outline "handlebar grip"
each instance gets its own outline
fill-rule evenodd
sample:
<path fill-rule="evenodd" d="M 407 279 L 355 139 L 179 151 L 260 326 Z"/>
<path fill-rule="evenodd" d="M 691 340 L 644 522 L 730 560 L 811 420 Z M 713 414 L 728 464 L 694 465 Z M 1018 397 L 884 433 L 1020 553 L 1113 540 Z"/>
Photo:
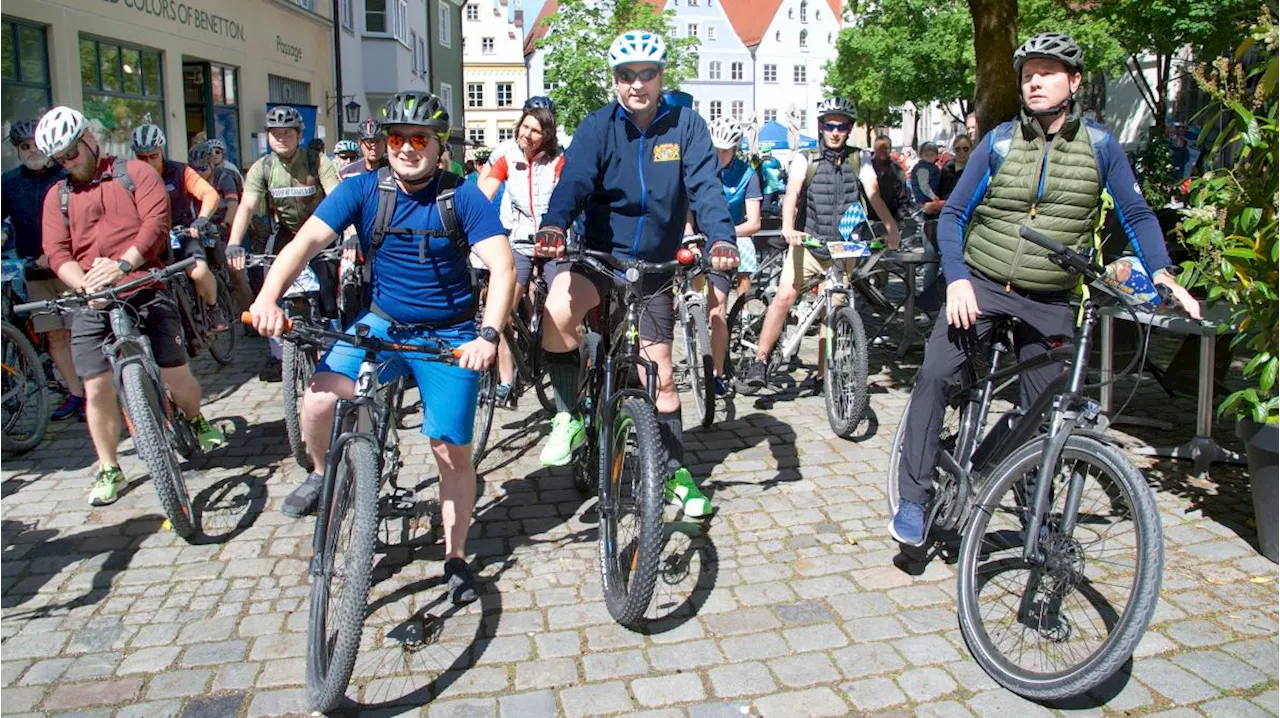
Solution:
<path fill-rule="evenodd" d="M 247 311 L 243 311 L 240 317 L 240 320 L 243 324 L 251 326 L 253 325 L 253 317 L 251 312 Z M 293 328 L 291 319 L 287 317 L 285 319 L 284 331 L 291 331 Z"/>
<path fill-rule="evenodd" d="M 47 307 L 47 301 L 37 301 L 17 305 L 13 307 L 13 311 L 18 314 L 27 314 L 41 310 Z"/>
<path fill-rule="evenodd" d="M 1066 256 L 1070 256 L 1072 252 L 1059 243 L 1040 232 L 1024 226 L 1019 228 L 1019 235 L 1023 238 L 1055 254 Z"/>
<path fill-rule="evenodd" d="M 457 348 L 451 350 L 451 354 L 454 359 L 459 359 L 462 357 L 463 353 L 461 349 L 455 349 Z"/>

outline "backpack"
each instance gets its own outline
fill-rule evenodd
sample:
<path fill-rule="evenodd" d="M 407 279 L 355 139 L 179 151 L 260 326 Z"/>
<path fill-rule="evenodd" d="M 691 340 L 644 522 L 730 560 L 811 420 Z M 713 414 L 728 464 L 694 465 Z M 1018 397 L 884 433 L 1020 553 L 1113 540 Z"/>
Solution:
<path fill-rule="evenodd" d="M 420 251 L 420 257 L 425 254 L 425 240 L 434 237 L 446 237 L 451 241 L 459 255 L 468 266 L 473 297 L 478 298 L 478 289 L 475 271 L 470 266 L 470 248 L 466 233 L 457 220 L 455 195 L 458 187 L 466 181 L 463 177 L 450 171 L 440 171 L 436 205 L 444 231 L 389 227 L 395 209 L 398 187 L 389 167 L 383 166 L 377 171 L 378 181 L 377 186 L 378 198 L 369 250 L 365 263 L 371 273 L 376 252 L 383 242 L 388 232 L 414 235 L 423 238 L 424 243 Z"/>
<path fill-rule="evenodd" d="M 321 200 L 326 196 L 325 190 L 319 180 L 319 173 L 320 155 L 319 151 L 303 148 L 306 154 L 308 176 L 316 180 L 316 188 Z M 268 212 L 271 216 L 275 217 L 275 210 L 269 185 L 276 157 L 275 152 L 270 152 L 261 159 L 264 179 L 268 185 L 268 190 L 266 197 Z"/>
<path fill-rule="evenodd" d="M 119 157 L 114 157 L 111 168 L 111 177 L 122 185 L 132 196 L 135 192 L 136 184 L 127 171 L 127 160 Z M 57 183 L 60 209 L 67 227 L 69 230 L 69 212 L 68 208 L 71 190 L 68 184 L 68 179 L 64 178 Z"/>
<path fill-rule="evenodd" d="M 822 156 L 822 149 L 815 148 L 807 150 L 807 155 L 809 160 L 803 185 L 798 195 L 795 221 L 796 227 L 803 228 L 807 213 L 807 192 L 813 180 L 816 176 Z M 852 147 L 847 155 L 845 161 L 852 161 L 854 176 L 860 179 L 861 160 L 861 150 Z M 862 187 L 861 180 L 857 179 L 860 200 L 866 205 L 865 189 Z"/>

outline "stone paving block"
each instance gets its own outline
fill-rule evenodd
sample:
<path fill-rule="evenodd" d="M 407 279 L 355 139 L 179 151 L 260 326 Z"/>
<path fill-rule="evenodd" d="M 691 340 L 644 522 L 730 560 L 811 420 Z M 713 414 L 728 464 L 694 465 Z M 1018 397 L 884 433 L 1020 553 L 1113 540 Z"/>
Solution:
<path fill-rule="evenodd" d="M 462 699 L 434 702 L 426 708 L 426 715 L 432 718 L 495 718 L 498 714 L 498 702 L 493 699 Z"/>
<path fill-rule="evenodd" d="M 646 674 L 651 670 L 643 652 L 638 650 L 625 651 L 608 653 L 589 653 L 582 659 L 586 680 L 592 681 Z"/>
<path fill-rule="evenodd" d="M 160 674 L 151 678 L 147 688 L 147 698 L 154 699 L 175 698 L 200 695 L 204 693 L 206 685 L 213 672 L 207 669 L 183 670 Z"/>
<path fill-rule="evenodd" d="M 51 683 L 59 679 L 66 670 L 75 660 L 70 658 L 46 659 L 35 663 L 23 673 L 18 685 L 41 685 Z M 26 662 L 6 662 L 5 665 L 18 665 L 25 666 Z M 6 681 L 6 685 L 11 685 L 14 681 Z"/>
<path fill-rule="evenodd" d="M 97 681 L 89 683 L 76 683 L 56 686 L 41 706 L 46 710 L 67 710 L 99 705 L 113 705 L 132 701 L 138 696 L 143 684 L 143 679 L 135 677 L 113 681 Z M 6 702 L 8 699 L 8 691 L 6 691 Z"/>
<path fill-rule="evenodd" d="M 899 685 L 912 702 L 928 702 L 957 690 L 957 686 L 953 679 L 944 671 L 938 668 L 920 668 L 903 672 L 896 677 Z"/>
<path fill-rule="evenodd" d="M 288 633 L 263 636 L 253 639 L 252 644 L 252 649 L 248 657 L 252 660 L 267 660 L 302 656 L 306 656 L 306 635 L 302 633 Z M 246 645 L 248 641 L 242 640 L 235 643 Z"/>
<path fill-rule="evenodd" d="M 842 686 L 842 690 L 850 702 L 857 708 L 864 711 L 877 710 L 907 702 L 907 697 L 891 679 L 886 677 L 877 677 L 851 682 Z"/>
<path fill-rule="evenodd" d="M 1276 649 L 1276 640 L 1274 636 L 1270 639 L 1250 640 L 1227 644 L 1222 647 L 1223 650 L 1235 656 L 1256 669 L 1268 675 L 1277 675 L 1278 657 Z"/>
<path fill-rule="evenodd" d="M 249 643 L 244 640 L 234 640 L 215 643 L 193 645 L 187 648 L 180 662 L 184 666 L 201 666 L 228 663 L 243 660 Z"/>
<path fill-rule="evenodd" d="M 26 658 L 47 658 L 58 657 L 70 639 L 71 634 L 66 632 L 55 632 L 37 635 L 27 636 L 18 635 L 8 639 L 3 643 L 3 652 L 5 660 L 10 660 Z"/>
<path fill-rule="evenodd" d="M 1250 702 L 1238 697 L 1227 697 L 1201 704 L 1197 706 L 1207 716 L 1230 716 L 1234 718 L 1268 718 L 1271 714 Z"/>
<path fill-rule="evenodd" d="M 706 695 L 701 681 L 697 675 L 688 673 L 636 679 L 631 682 L 631 690 L 639 704 L 647 706 L 662 706 L 704 699 Z"/>
<path fill-rule="evenodd" d="M 731 662 L 749 661 L 785 655 L 790 650 L 781 635 L 777 633 L 765 633 L 748 636 L 737 636 L 724 639 L 720 641 L 720 646 L 727 659 Z"/>
<path fill-rule="evenodd" d="M 1195 675 L 1160 657 L 1135 662 L 1133 670 L 1134 676 L 1156 692 L 1177 703 L 1188 703 L 1216 697 L 1217 691 Z"/>
<path fill-rule="evenodd" d="M 126 656 L 117 669 L 116 673 L 120 675 L 141 673 L 146 674 L 153 674 L 164 670 L 173 664 L 182 649 L 175 646 L 157 646 L 134 651 Z"/>
<path fill-rule="evenodd" d="M 733 697 L 751 695 L 770 694 L 776 689 L 776 685 L 767 667 L 760 663 L 753 662 L 716 667 L 710 670 L 709 676 L 715 695 L 722 697 Z"/>
<path fill-rule="evenodd" d="M 883 594 L 866 592 L 828 597 L 827 601 L 845 621 L 856 621 L 864 618 L 898 613 L 900 609 Z"/>
<path fill-rule="evenodd" d="M 542 658 L 571 657 L 581 655 L 581 637 L 579 633 L 572 631 L 538 634 L 534 636 L 537 655 Z"/>
<path fill-rule="evenodd" d="M 608 682 L 564 689 L 559 693 L 564 710 L 564 714 L 570 718 L 604 715 L 632 710 L 633 704 L 625 685 L 620 682 Z"/>
<path fill-rule="evenodd" d="M 266 718 L 270 716 L 305 714 L 306 704 L 304 689 L 287 689 L 258 692 L 254 694 L 250 703 L 247 714 L 249 718 Z"/>
<path fill-rule="evenodd" d="M 745 633 L 751 633 L 775 628 L 780 625 L 778 618 L 767 608 L 744 608 L 725 614 L 707 616 L 702 619 L 708 630 L 713 635 L 719 637 Z"/>
<path fill-rule="evenodd" d="M 1164 626 L 1163 630 L 1168 636 L 1181 645 L 1194 648 L 1217 645 L 1231 640 L 1231 633 L 1215 622 L 1207 620 L 1194 620 L 1177 622 Z"/>
<path fill-rule="evenodd" d="M 808 653 L 799 655 L 782 657 L 768 661 L 767 664 L 783 685 L 790 687 L 805 687 L 823 683 L 830 683 L 840 680 L 840 675 L 828 656 L 821 653 Z"/>
<path fill-rule="evenodd" d="M 212 686 L 212 691 L 237 690 L 243 690 L 251 687 L 261 667 L 259 663 L 237 663 L 220 667 L 214 678 Z"/>
<path fill-rule="evenodd" d="M 830 688 L 822 687 L 802 691 L 776 694 L 759 699 L 755 705 L 761 718 L 793 718 L 800 716 L 808 716 L 812 718 L 823 716 L 845 716 L 849 711 L 849 706 Z"/>
<path fill-rule="evenodd" d="M 915 715 L 921 718 L 970 718 L 974 714 L 959 702 L 951 701 L 938 702 L 920 705 L 914 708 Z"/>
<path fill-rule="evenodd" d="M 833 649 L 848 645 L 849 639 L 836 624 L 823 624 L 783 630 L 783 635 L 792 648 L 798 652 Z"/>
<path fill-rule="evenodd" d="M 1088 697 L 1111 710 L 1124 711 L 1132 711 L 1144 708 L 1153 704 L 1155 700 L 1152 694 L 1141 682 L 1134 680 L 1128 669 L 1120 671 L 1089 692 Z"/>
<path fill-rule="evenodd" d="M 974 712 L 980 716 L 1017 716 L 1021 718 L 1037 718 L 1041 716 L 1053 716 L 1052 712 L 1040 705 L 1016 695 L 1003 689 L 982 692 L 967 701 L 967 706 Z"/>
<path fill-rule="evenodd" d="M 31 686 L 33 687 L 16 687 L 6 688 L 3 692 L 4 711 L 8 714 L 32 709 L 39 703 L 45 692 L 45 687 Z"/>
<path fill-rule="evenodd" d="M 472 652 L 473 660 L 478 664 L 507 663 L 526 660 L 533 654 L 529 636 L 502 636 L 494 638 L 476 641 L 472 646 Z"/>
<path fill-rule="evenodd" d="M 516 690 L 525 690 L 543 688 L 551 688 L 568 685 L 573 685 L 579 682 L 577 665 L 573 659 L 567 658 L 553 658 L 521 662 L 516 666 L 515 685 Z"/>
<path fill-rule="evenodd" d="M 304 657 L 267 661 L 263 664 L 261 672 L 256 678 L 253 685 L 258 688 L 302 685 L 305 680 L 306 665 Z"/>
<path fill-rule="evenodd" d="M 651 664 L 658 670 L 684 670 L 709 665 L 716 665 L 723 662 L 723 656 L 713 640 L 702 640 L 688 643 L 663 646 L 656 646 L 649 649 L 648 653 Z"/>
<path fill-rule="evenodd" d="M 558 707 L 555 695 L 552 691 L 545 690 L 529 693 L 525 693 L 498 698 L 500 718 L 555 718 L 558 713 Z"/>
<path fill-rule="evenodd" d="M 127 706 L 116 713 L 114 718 L 176 718 L 182 710 L 182 702 L 178 700 L 166 700 L 164 701 L 154 701 Z"/>
<path fill-rule="evenodd" d="M 1254 698 L 1252 702 L 1267 711 L 1272 715 L 1280 714 L 1280 697 L 1276 690 L 1270 690 Z"/>
<path fill-rule="evenodd" d="M 892 616 L 879 616 L 850 621 L 845 624 L 845 628 L 855 643 L 874 641 L 896 638 L 906 635 L 906 631 L 898 620 Z"/>
<path fill-rule="evenodd" d="M 176 644 L 183 645 L 221 641 L 229 639 L 237 629 L 238 619 L 234 617 L 224 617 L 203 620 L 184 627 L 176 639 Z"/>
<path fill-rule="evenodd" d="M 1206 651 L 1172 656 L 1169 660 L 1218 688 L 1229 690 L 1248 688 L 1267 680 L 1265 675 L 1240 661 L 1218 651 Z"/>
<path fill-rule="evenodd" d="M 76 659 L 63 675 L 61 682 L 74 682 L 89 679 L 103 678 L 115 674 L 122 657 L 119 653 L 106 653 L 83 655 Z"/>
<path fill-rule="evenodd" d="M 906 665 L 903 659 L 894 649 L 889 642 L 881 643 L 858 644 L 832 652 L 835 662 L 845 677 L 854 678 L 871 675 L 877 675 L 899 670 Z"/>
<path fill-rule="evenodd" d="M 933 635 L 907 637 L 893 642 L 895 649 L 905 657 L 909 663 L 916 665 L 933 665 L 958 660 L 960 655 L 951 644 L 939 636 Z"/>

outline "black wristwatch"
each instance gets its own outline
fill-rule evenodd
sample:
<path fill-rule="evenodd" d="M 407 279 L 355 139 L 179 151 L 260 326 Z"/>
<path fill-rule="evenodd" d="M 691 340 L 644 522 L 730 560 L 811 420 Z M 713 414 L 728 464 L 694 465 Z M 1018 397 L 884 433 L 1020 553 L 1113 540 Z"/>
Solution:
<path fill-rule="evenodd" d="M 482 326 L 478 333 L 479 337 L 487 341 L 496 345 L 499 343 L 499 332 L 495 328 L 488 326 Z"/>
<path fill-rule="evenodd" d="M 133 271 L 134 267 L 127 259 L 121 258 L 118 262 L 118 266 L 123 274 L 127 274 Z"/>

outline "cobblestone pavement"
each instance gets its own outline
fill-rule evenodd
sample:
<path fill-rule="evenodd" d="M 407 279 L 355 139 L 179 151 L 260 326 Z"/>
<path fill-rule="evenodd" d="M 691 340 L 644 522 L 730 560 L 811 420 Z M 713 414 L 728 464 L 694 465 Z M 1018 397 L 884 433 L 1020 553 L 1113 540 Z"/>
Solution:
<path fill-rule="evenodd" d="M 1192 479 L 1183 464 L 1141 461 L 1155 490 L 1164 527 L 1166 566 L 1159 610 L 1132 663 L 1103 688 L 1066 706 L 1031 704 L 997 687 L 969 656 L 956 623 L 954 569 L 938 558 L 908 573 L 895 567 L 883 487 L 888 443 L 905 403 L 911 367 L 888 367 L 888 357 L 873 354 L 873 422 L 856 442 L 833 439 L 820 398 L 804 390 L 736 400 L 734 417 L 686 434 L 695 475 L 706 477 L 720 513 L 707 525 L 673 522 L 648 635 L 629 632 L 612 623 L 601 599 L 596 563 L 594 500 L 576 494 L 566 471 L 540 469 L 535 446 L 548 428 L 524 412 L 498 412 L 497 448 L 482 464 L 485 484 L 469 546 L 486 580 L 481 601 L 456 612 L 442 600 L 441 551 L 421 522 L 388 521 L 362 649 L 349 695 L 364 715 L 481 716 L 606 715 L 697 716 L 910 715 L 1275 715 L 1277 711 L 1277 570 L 1256 553 L 1247 481 L 1239 469 L 1216 466 L 1211 479 Z M 3 461 L 2 695 L 4 716 L 273 716 L 302 712 L 310 521 L 289 521 L 277 511 L 283 497 L 304 474 L 287 456 L 278 385 L 257 381 L 266 346 L 256 339 L 242 343 L 236 368 L 196 363 L 207 393 L 208 415 L 228 427 L 230 448 L 189 467 L 194 503 L 202 510 L 207 540 L 190 546 L 166 530 L 144 468 L 125 442 L 124 471 L 135 481 L 116 505 L 91 511 L 86 499 L 93 453 L 83 424 L 58 426 L 35 453 Z M 1194 401 L 1142 390 L 1137 410 L 1186 418 L 1175 435 L 1188 436 Z M 422 437 L 407 431 L 405 477 L 428 484 L 435 471 Z M 409 616 L 425 617 L 433 642 L 407 653 L 393 639 Z"/>

